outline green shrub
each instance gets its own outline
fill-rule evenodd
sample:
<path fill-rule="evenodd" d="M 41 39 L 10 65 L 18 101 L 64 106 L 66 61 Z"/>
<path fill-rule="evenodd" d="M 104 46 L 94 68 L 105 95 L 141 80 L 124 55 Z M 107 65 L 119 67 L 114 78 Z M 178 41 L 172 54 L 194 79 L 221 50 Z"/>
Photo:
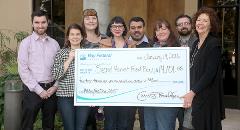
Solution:
<path fill-rule="evenodd" d="M 6 30 L 1 31 L 1 28 L 0 30 L 0 58 L 1 62 L 0 67 L 0 110 L 0 130 L 3 130 L 4 128 L 4 89 L 5 81 L 7 80 L 16 79 L 20 79 L 18 74 L 17 61 L 17 55 L 19 43 L 26 37 L 29 35 L 27 32 L 21 31 L 16 32 L 8 30 L 7 32 L 13 34 L 13 36 L 12 37 L 7 35 L 4 33 Z M 62 119 L 61 121 L 60 114 L 58 113 L 56 114 L 55 123 L 55 130 L 63 130 Z M 34 126 L 34 130 L 40 130 L 42 129 L 41 116 L 41 112 L 39 112 Z M 13 39 L 16 40 L 15 48 L 9 48 L 8 45 L 11 42 L 13 42 Z"/>
<path fill-rule="evenodd" d="M 1 61 L 0 68 L 0 128 L 3 129 L 4 119 L 4 89 L 5 81 L 9 79 L 19 79 L 17 68 L 17 55 L 18 45 L 22 39 L 29 35 L 27 34 L 29 33 L 21 31 L 17 32 L 16 32 L 9 30 L 1 30 L 0 28 L 0 63 Z M 14 43 L 14 38 L 16 43 L 15 44 L 15 48 L 9 48 L 10 43 Z M 9 36 L 11 35 L 12 33 L 12 36 Z M 9 35 L 7 35 L 8 33 Z"/>
<path fill-rule="evenodd" d="M 1 76 L 0 79 L 0 126 L 1 130 L 3 129 L 4 115 L 4 85 L 5 77 Z"/>

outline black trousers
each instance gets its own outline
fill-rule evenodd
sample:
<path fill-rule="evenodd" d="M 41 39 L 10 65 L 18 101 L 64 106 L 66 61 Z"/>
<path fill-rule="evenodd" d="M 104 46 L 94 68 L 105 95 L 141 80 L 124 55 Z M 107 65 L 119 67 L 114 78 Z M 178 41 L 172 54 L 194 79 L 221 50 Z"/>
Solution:
<path fill-rule="evenodd" d="M 89 116 L 88 117 L 87 124 L 87 128 L 91 127 L 90 128 L 90 130 L 97 130 L 96 121 L 96 120 L 95 116 L 98 111 L 98 108 L 100 108 L 96 106 L 94 107 L 90 107 Z"/>
<path fill-rule="evenodd" d="M 144 107 L 136 107 L 132 106 L 134 107 L 130 107 L 129 120 L 128 130 L 133 130 L 135 119 L 136 110 L 138 109 L 139 118 L 140 124 L 140 128 L 141 130 L 145 130 L 144 123 L 144 109 L 143 111 Z"/>
<path fill-rule="evenodd" d="M 177 118 L 179 123 L 179 127 L 178 130 L 183 130 L 183 126 L 184 116 L 184 111 L 185 109 L 184 108 L 180 108 L 178 113 Z"/>
<path fill-rule="evenodd" d="M 40 96 L 35 93 L 30 91 L 27 86 L 23 85 L 23 90 L 22 113 L 22 130 L 33 130 L 33 126 L 39 111 L 41 108 L 42 114 L 42 126 L 43 130 L 54 130 L 54 124 L 55 114 L 57 110 L 57 98 L 55 94 L 50 97 L 47 99 L 41 99 Z M 51 87 L 54 83 L 49 83 L 51 84 L 39 84 L 46 90 Z"/>
<path fill-rule="evenodd" d="M 127 130 L 129 123 L 128 123 L 130 107 L 128 106 L 105 106 L 104 109 L 104 114 L 105 118 L 104 123 L 104 130 Z"/>

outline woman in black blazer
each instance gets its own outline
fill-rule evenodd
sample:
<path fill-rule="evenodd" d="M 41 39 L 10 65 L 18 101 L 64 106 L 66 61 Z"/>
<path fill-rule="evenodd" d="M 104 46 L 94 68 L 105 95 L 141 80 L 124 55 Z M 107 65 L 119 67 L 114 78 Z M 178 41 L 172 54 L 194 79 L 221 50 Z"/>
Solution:
<path fill-rule="evenodd" d="M 221 56 L 221 49 L 220 42 L 216 36 L 219 27 L 216 14 L 214 10 L 210 8 L 204 7 L 197 11 L 193 19 L 193 23 L 198 39 L 194 44 L 192 50 L 190 57 L 190 92 L 183 96 L 184 100 L 184 106 L 186 109 L 185 113 L 183 126 L 185 127 L 185 130 L 192 130 L 190 129 L 199 130 L 222 130 L 221 120 L 225 118 L 224 110 L 222 100 L 223 96 L 222 85 L 222 79 Z"/>

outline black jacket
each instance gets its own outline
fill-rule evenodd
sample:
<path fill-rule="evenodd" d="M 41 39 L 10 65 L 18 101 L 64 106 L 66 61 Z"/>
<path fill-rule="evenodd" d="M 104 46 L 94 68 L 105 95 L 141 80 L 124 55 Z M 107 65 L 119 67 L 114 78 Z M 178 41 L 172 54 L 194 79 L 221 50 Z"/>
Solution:
<path fill-rule="evenodd" d="M 219 40 L 213 35 L 209 34 L 201 47 L 198 51 L 194 58 L 193 65 L 190 70 L 190 84 L 191 90 L 197 93 L 193 100 L 192 107 L 192 117 L 193 115 L 192 123 L 195 129 L 196 130 L 221 130 L 222 128 L 221 124 L 221 120 L 225 118 L 225 113 L 223 105 L 223 93 L 222 78 L 221 55 L 221 48 Z M 192 60 L 193 53 L 197 46 L 198 40 L 193 44 L 191 55 Z"/>

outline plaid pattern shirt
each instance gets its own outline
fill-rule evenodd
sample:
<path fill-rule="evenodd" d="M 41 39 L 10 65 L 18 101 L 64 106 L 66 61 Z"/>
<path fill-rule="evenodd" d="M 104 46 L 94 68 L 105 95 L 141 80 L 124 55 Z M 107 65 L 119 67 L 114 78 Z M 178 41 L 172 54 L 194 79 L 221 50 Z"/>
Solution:
<path fill-rule="evenodd" d="M 64 63 L 68 58 L 70 50 L 70 48 L 66 48 L 59 50 L 56 55 L 54 63 L 52 69 L 52 73 L 55 80 L 58 81 L 58 89 L 56 93 L 57 96 L 64 97 L 73 97 L 74 95 L 74 76 L 75 76 L 74 72 L 75 66 L 74 64 L 75 60 L 72 61 L 69 66 L 66 72 L 64 74 Z"/>

